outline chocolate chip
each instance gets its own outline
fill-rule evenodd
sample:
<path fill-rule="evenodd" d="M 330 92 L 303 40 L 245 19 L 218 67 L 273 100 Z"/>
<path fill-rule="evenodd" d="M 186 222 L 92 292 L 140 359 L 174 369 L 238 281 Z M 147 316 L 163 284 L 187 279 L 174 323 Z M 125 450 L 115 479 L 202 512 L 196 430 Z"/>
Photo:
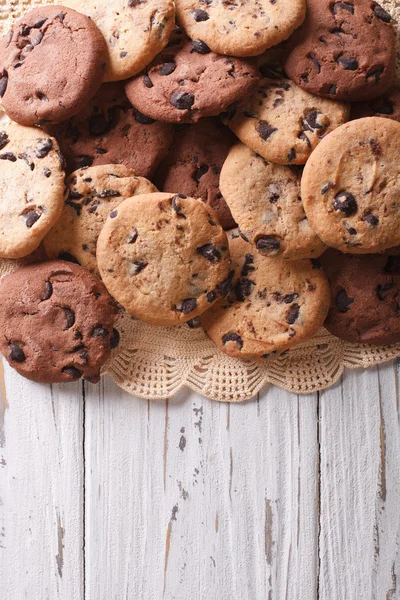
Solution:
<path fill-rule="evenodd" d="M 331 95 L 336 95 L 337 91 L 337 86 L 335 84 L 331 84 L 328 89 L 328 94 Z"/>
<path fill-rule="evenodd" d="M 153 119 L 142 113 L 135 108 L 133 108 L 134 116 L 135 120 L 139 123 L 145 125 L 149 125 L 155 122 L 154 119 Z"/>
<path fill-rule="evenodd" d="M 192 50 L 198 53 L 202 54 L 206 54 L 211 52 L 210 48 L 208 46 L 204 41 L 198 40 L 192 40 L 191 44 L 192 48 Z"/>
<path fill-rule="evenodd" d="M 46 281 L 45 284 L 45 292 L 43 297 L 41 301 L 45 301 L 49 299 L 52 295 L 53 291 L 53 287 L 50 281 Z"/>
<path fill-rule="evenodd" d="M 341 211 L 344 215 L 348 217 L 354 215 L 357 211 L 358 206 L 354 196 L 350 193 L 342 191 L 335 196 L 333 204 L 334 211 Z"/>
<path fill-rule="evenodd" d="M 114 349 L 119 345 L 120 341 L 120 334 L 116 328 L 113 328 L 111 337 L 110 338 L 110 347 L 112 351 Z"/>
<path fill-rule="evenodd" d="M 370 139 L 369 141 L 373 154 L 378 157 L 382 155 L 382 149 L 380 143 L 375 139 Z"/>
<path fill-rule="evenodd" d="M 241 336 L 236 333 L 232 332 L 226 334 L 222 337 L 222 341 L 223 345 L 225 345 L 229 342 L 235 342 L 239 349 L 242 349 L 243 345 L 243 341 Z"/>
<path fill-rule="evenodd" d="M 98 114 L 91 117 L 88 122 L 88 126 L 89 134 L 93 136 L 99 136 L 104 134 L 108 132 L 110 128 L 110 124 L 107 120 L 102 114 Z"/>
<path fill-rule="evenodd" d="M 82 372 L 76 368 L 72 366 L 68 367 L 64 367 L 61 371 L 70 377 L 72 378 L 70 379 L 76 380 L 81 378 L 82 376 Z"/>
<path fill-rule="evenodd" d="M 252 272 L 255 270 L 254 263 L 254 256 L 251 254 L 246 254 L 245 257 L 245 261 L 241 271 L 241 275 L 245 277 L 250 273 L 248 272 Z"/>
<path fill-rule="evenodd" d="M 126 51 L 122 51 L 123 52 L 120 52 L 119 56 L 121 57 L 119 58 L 123 58 L 127 56 L 127 52 Z"/>
<path fill-rule="evenodd" d="M 338 13 L 339 9 L 343 9 L 352 14 L 354 14 L 354 5 L 347 2 L 339 1 L 334 4 L 331 9 L 335 15 Z"/>
<path fill-rule="evenodd" d="M 19 363 L 23 362 L 27 359 L 26 358 L 25 354 L 21 347 L 16 344 L 10 342 L 9 347 L 10 350 L 9 355 L 9 359 Z"/>
<path fill-rule="evenodd" d="M 192 13 L 193 17 L 196 22 L 201 22 L 205 21 L 209 19 L 209 16 L 207 12 L 203 10 L 199 9 L 195 10 L 193 10 Z"/>
<path fill-rule="evenodd" d="M 253 289 L 255 285 L 255 283 L 249 279 L 245 277 L 241 277 L 238 281 L 235 286 L 235 293 L 237 300 L 241 302 L 245 300 L 246 297 L 250 296 Z"/>
<path fill-rule="evenodd" d="M 238 232 L 240 236 L 245 242 L 249 242 L 249 240 L 247 236 L 241 231 L 240 227 L 238 227 Z"/>
<path fill-rule="evenodd" d="M 296 293 L 292 293 L 292 294 L 285 295 L 283 298 L 283 302 L 287 304 L 290 304 L 300 296 Z"/>
<path fill-rule="evenodd" d="M 41 18 L 43 19 L 39 19 L 32 27 L 32 28 L 39 29 L 42 27 L 47 20 L 47 18 Z"/>
<path fill-rule="evenodd" d="M 260 122 L 257 126 L 257 131 L 260 137 L 265 141 L 276 131 L 278 130 L 277 128 L 270 126 L 267 122 L 261 121 Z"/>
<path fill-rule="evenodd" d="M 373 227 L 377 226 L 379 222 L 379 218 L 374 215 L 371 213 L 366 215 L 361 219 L 371 225 Z"/>
<path fill-rule="evenodd" d="M 26 153 L 22 153 L 18 155 L 18 158 L 24 161 L 29 167 L 32 172 L 35 169 L 35 165 L 30 159 Z"/>
<path fill-rule="evenodd" d="M 0 134 L 0 150 L 4 148 L 9 142 L 9 139 L 7 134 L 3 131 L 1 131 Z"/>
<path fill-rule="evenodd" d="M 106 338 L 109 334 L 109 330 L 101 326 L 97 326 L 95 327 L 94 327 L 91 333 L 91 337 L 100 338 Z"/>
<path fill-rule="evenodd" d="M 201 327 L 201 323 L 199 318 L 198 317 L 194 317 L 186 322 L 186 324 L 189 328 L 194 329 L 199 328 Z"/>
<path fill-rule="evenodd" d="M 385 98 L 378 98 L 370 103 L 370 106 L 372 110 L 376 113 L 380 114 L 391 115 L 394 113 L 394 108 L 393 104 L 389 99 Z"/>
<path fill-rule="evenodd" d="M 357 234 L 357 233 L 356 229 L 355 229 L 351 227 L 347 228 L 346 229 L 350 236 L 351 234 L 352 236 Z"/>
<path fill-rule="evenodd" d="M 334 185 L 333 183 L 326 183 L 321 189 L 321 194 L 324 195 L 331 189 L 335 186 Z"/>
<path fill-rule="evenodd" d="M 373 11 L 376 17 L 381 20 L 387 23 L 391 23 L 391 17 L 389 13 L 380 6 L 381 5 L 376 4 L 373 8 Z"/>
<path fill-rule="evenodd" d="M 224 297 L 229 293 L 232 288 L 232 279 L 234 274 L 233 270 L 229 275 L 227 279 L 217 285 L 215 289 L 217 293 L 223 297 Z"/>
<path fill-rule="evenodd" d="M 171 74 L 175 71 L 176 67 L 176 63 L 174 62 L 167 62 L 162 64 L 159 71 L 160 75 L 165 76 L 167 76 Z"/>
<path fill-rule="evenodd" d="M 387 296 L 389 291 L 395 286 L 394 282 L 387 282 L 386 284 L 377 286 L 376 291 L 378 298 L 381 302 L 385 300 Z"/>
<path fill-rule="evenodd" d="M 53 141 L 49 138 L 44 138 L 40 139 L 39 139 L 37 144 L 35 148 L 35 155 L 39 158 L 43 158 L 48 155 L 48 153 L 52 150 L 53 146 Z"/>
<path fill-rule="evenodd" d="M 195 181 L 199 183 L 200 180 L 203 175 L 208 172 L 209 168 L 209 166 L 207 165 L 203 165 L 205 166 L 202 166 L 195 172 L 194 177 Z"/>
<path fill-rule="evenodd" d="M 286 314 L 286 322 L 291 325 L 293 325 L 297 320 L 299 316 L 300 310 L 300 306 L 297 304 L 293 304 Z"/>
<path fill-rule="evenodd" d="M 348 296 L 346 291 L 343 289 L 338 292 L 335 299 L 335 304 L 338 310 L 343 313 L 348 312 L 350 305 L 354 302 L 354 298 Z"/>
<path fill-rule="evenodd" d="M 272 236 L 263 235 L 256 238 L 256 248 L 263 254 L 274 256 L 279 253 L 280 249 L 280 242 L 277 238 Z"/>
<path fill-rule="evenodd" d="M 136 275 L 142 271 L 148 266 L 148 262 L 144 260 L 140 260 L 132 262 L 130 270 L 130 274 L 132 275 Z"/>
<path fill-rule="evenodd" d="M 149 76 L 145 75 L 144 77 L 143 75 L 143 82 L 146 88 L 150 88 L 149 89 L 153 87 L 153 84 Z"/>
<path fill-rule="evenodd" d="M 16 162 L 17 158 L 14 154 L 10 152 L 8 152 L 0 154 L 0 159 L 3 160 L 8 160 L 12 162 Z"/>
<path fill-rule="evenodd" d="M 41 214 L 34 210 L 32 210 L 24 214 L 25 219 L 25 223 L 27 228 L 31 228 L 40 218 Z"/>
<path fill-rule="evenodd" d="M 289 161 L 287 162 L 292 162 L 296 157 L 296 152 L 294 148 L 293 148 L 289 151 L 287 159 Z"/>
<path fill-rule="evenodd" d="M 188 196 L 186 196 L 182 194 L 178 194 L 173 197 L 171 202 L 173 210 L 174 210 L 179 218 L 183 218 L 186 219 L 186 217 L 182 211 L 182 208 L 179 202 L 180 198 L 184 199 Z"/>
<path fill-rule="evenodd" d="M 388 257 L 384 270 L 386 273 L 399 274 L 400 274 L 400 255 L 393 255 Z"/>
<path fill-rule="evenodd" d="M 310 149 L 311 147 L 311 143 L 309 139 L 303 130 L 298 136 L 298 138 L 305 142 Z M 279 197 L 276 199 L 277 200 Z"/>
<path fill-rule="evenodd" d="M 380 83 L 381 79 L 381 76 L 384 70 L 384 66 L 380 65 L 372 68 L 367 72 L 366 76 L 367 80 L 374 77 L 376 83 Z"/>
<path fill-rule="evenodd" d="M 358 69 L 359 65 L 357 60 L 353 58 L 342 56 L 338 58 L 336 62 L 345 70 L 351 70 L 353 71 Z"/>
<path fill-rule="evenodd" d="M 217 297 L 217 295 L 215 291 L 209 291 L 206 296 L 208 303 L 211 303 L 215 301 Z"/>
<path fill-rule="evenodd" d="M 8 81 L 8 76 L 9 75 L 5 74 L 0 78 L 0 97 L 3 97 L 7 87 Z"/>
<path fill-rule="evenodd" d="M 46 167 L 46 168 L 42 170 L 44 171 L 42 171 L 45 177 L 48 178 L 51 176 L 51 171 L 50 169 Z"/>
<path fill-rule="evenodd" d="M 188 298 L 183 300 L 181 304 L 176 307 L 176 310 L 183 313 L 184 314 L 188 314 L 195 310 L 197 307 L 197 299 L 195 298 Z"/>
<path fill-rule="evenodd" d="M 321 66 L 319 61 L 313 55 L 309 54 L 308 53 L 307 57 L 315 66 L 317 69 L 317 70 L 318 75 L 321 71 Z"/>
<path fill-rule="evenodd" d="M 81 360 L 84 364 L 88 364 L 87 363 L 89 359 L 88 351 L 85 349 L 83 349 L 79 354 L 79 356 Z"/>
<path fill-rule="evenodd" d="M 71 254 L 68 252 L 61 252 L 60 254 L 59 252 L 58 258 L 62 260 L 74 263 L 79 265 L 80 264 L 76 257 Z"/>
<path fill-rule="evenodd" d="M 113 210 L 110 214 L 109 216 L 113 219 L 117 217 L 118 213 L 118 211 L 117 210 Z"/>
<path fill-rule="evenodd" d="M 64 331 L 69 329 L 74 325 L 75 321 L 75 314 L 71 309 L 66 307 L 61 307 L 64 312 L 66 319 L 66 325 L 63 329 Z"/>
<path fill-rule="evenodd" d="M 128 245 L 129 244 L 136 242 L 136 241 L 138 237 L 138 231 L 134 228 L 132 232 L 128 237 L 126 241 L 127 241 Z"/>
<path fill-rule="evenodd" d="M 310 111 L 306 114 L 305 119 L 305 120 L 312 129 L 322 129 L 325 127 L 324 126 L 318 123 L 318 117 L 322 114 L 320 111 L 314 110 L 315 111 Z"/>
<path fill-rule="evenodd" d="M 66 160 L 65 159 L 63 155 L 60 151 L 57 151 L 57 154 L 60 162 L 60 166 L 61 170 L 65 170 L 67 166 Z M 89 166 L 88 164 L 87 166 Z"/>
<path fill-rule="evenodd" d="M 191 108 L 195 101 L 195 98 L 193 94 L 186 92 L 182 90 L 177 90 L 172 93 L 170 98 L 170 102 L 173 106 L 179 110 L 187 110 Z"/>
<path fill-rule="evenodd" d="M 221 258 L 221 254 L 219 250 L 212 244 L 206 244 L 202 246 L 197 248 L 197 252 L 203 256 L 204 258 L 212 263 L 214 263 L 218 262 Z"/>

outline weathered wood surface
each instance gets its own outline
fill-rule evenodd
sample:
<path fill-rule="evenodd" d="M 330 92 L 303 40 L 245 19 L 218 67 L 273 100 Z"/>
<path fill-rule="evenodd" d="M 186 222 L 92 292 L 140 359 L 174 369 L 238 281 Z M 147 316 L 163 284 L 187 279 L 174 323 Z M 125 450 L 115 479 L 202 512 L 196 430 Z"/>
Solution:
<path fill-rule="evenodd" d="M 148 402 L 125 394 L 108 377 L 97 386 L 40 386 L 23 381 L 5 365 L 0 371 L 0 594 L 1 600 L 271 600 L 400 600 L 400 434 L 398 366 L 391 364 L 362 372 L 347 372 L 340 384 L 318 395 L 296 396 L 272 387 L 251 402 L 230 405 L 215 403 L 188 392 L 161 402 Z"/>

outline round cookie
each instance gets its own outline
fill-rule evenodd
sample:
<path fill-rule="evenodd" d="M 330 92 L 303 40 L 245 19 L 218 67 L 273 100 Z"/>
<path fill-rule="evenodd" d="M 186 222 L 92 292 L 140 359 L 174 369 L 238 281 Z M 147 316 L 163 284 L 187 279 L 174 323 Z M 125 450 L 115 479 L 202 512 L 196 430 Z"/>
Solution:
<path fill-rule="evenodd" d="M 143 2 L 132 0 L 115 0 L 111 2 L 107 0 L 66 0 L 65 5 L 70 7 L 89 16 L 98 27 L 106 40 L 108 51 L 108 58 L 104 77 L 105 81 L 113 81 L 126 79 L 141 71 L 166 45 L 174 25 L 175 8 L 172 0 L 147 0 Z"/>
<path fill-rule="evenodd" d="M 349 122 L 329 134 L 314 151 L 307 163 L 302 176 L 301 192 L 304 208 L 312 228 L 327 245 L 347 253 L 368 254 L 381 251 L 400 244 L 400 172 L 398 163 L 400 151 L 400 122 L 378 117 L 369 117 Z"/>
<path fill-rule="evenodd" d="M 300 26 L 304 20 L 306 12 L 306 0 L 261 0 L 257 2 L 228 2 L 224 0 L 216 0 L 204 2 L 204 0 L 176 0 L 176 9 L 178 21 L 192 39 L 204 41 L 214 52 L 236 56 L 250 56 L 259 55 L 267 49 L 288 38 L 296 28 Z"/>
<path fill-rule="evenodd" d="M 97 240 L 104 222 L 108 216 L 125 198 L 129 198 L 135 195 L 157 192 L 156 187 L 146 179 L 135 176 L 133 171 L 122 165 L 102 165 L 80 169 L 71 174 L 66 180 L 68 194 L 61 217 L 44 239 L 44 247 L 49 258 L 54 259 L 59 258 L 77 263 L 97 275 L 96 248 Z"/>
<path fill-rule="evenodd" d="M 318 257 L 325 250 L 325 246 L 311 228 L 304 211 L 300 195 L 300 173 L 291 167 L 269 163 L 263 158 L 249 149 L 243 144 L 239 143 L 232 147 L 222 169 L 220 181 L 221 190 L 240 228 L 241 237 L 253 245 L 259 253 L 269 257 L 277 257 L 293 260 Z"/>
<path fill-rule="evenodd" d="M 328 311 L 330 297 L 328 283 L 318 260 L 285 261 L 279 258 L 272 259 L 253 252 L 253 248 L 234 232 L 229 236 L 229 247 L 235 272 L 232 292 L 200 317 L 201 323 L 207 334 L 219 349 L 233 357 L 253 359 L 264 358 L 282 352 L 311 338 L 321 327 Z"/>
<path fill-rule="evenodd" d="M 335 250 L 328 250 L 322 260 L 331 288 L 331 307 L 324 326 L 335 336 L 352 343 L 364 343 L 382 345 L 400 343 L 400 263 L 399 248 L 395 248 L 382 254 L 363 256 L 343 254 Z"/>
<path fill-rule="evenodd" d="M 58 123 L 79 112 L 96 92 L 99 87 L 104 74 L 106 51 L 105 41 L 95 24 L 86 16 L 63 6 L 43 6 L 32 9 L 18 20 L 7 36 L 3 38 L 0 44 L 0 94 L 4 109 L 13 120 L 24 125 L 42 125 L 48 123 Z"/>
<path fill-rule="evenodd" d="M 356 102 L 351 105 L 351 120 L 373 116 L 394 119 L 392 120 L 400 121 L 400 89 L 397 87 L 392 87 L 386 94 L 368 102 Z"/>
<path fill-rule="evenodd" d="M 229 126 L 243 143 L 269 161 L 280 164 L 304 164 L 323 136 L 348 120 L 350 109 L 348 104 L 315 97 L 305 91 L 289 80 L 275 80 L 264 78 L 256 90 L 245 104 L 237 109 L 228 119 Z"/>
<path fill-rule="evenodd" d="M 154 119 L 162 121 L 178 123 L 198 121 L 201 117 L 218 115 L 234 103 L 243 99 L 253 90 L 258 81 L 257 69 L 250 61 L 217 55 L 211 51 L 205 43 L 198 40 L 191 41 L 184 38 L 169 46 L 140 74 L 126 83 L 125 90 L 129 99 L 140 111 Z"/>
<path fill-rule="evenodd" d="M 21 126 L 15 123 L 3 123 L 0 127 L 0 258 L 22 258 L 36 249 L 46 234 L 61 215 L 64 199 L 64 163 L 56 140 L 39 129 Z"/>
<path fill-rule="evenodd" d="M 51 261 L 22 267 L 0 280 L 0 301 L 2 308 L 0 315 L 0 350 L 11 366 L 26 378 L 43 383 L 71 382 L 82 377 L 94 383 L 100 379 L 100 368 L 107 360 L 113 347 L 118 343 L 119 336 L 113 325 L 117 318 L 117 306 L 101 282 L 80 266 L 62 261 Z"/>
<path fill-rule="evenodd" d="M 307 16 L 302 26 L 292 37 L 288 43 L 284 65 L 285 70 L 290 78 L 303 88 L 311 93 L 326 97 L 350 101 L 359 101 L 375 98 L 384 93 L 392 84 L 395 72 L 395 34 L 390 15 L 376 1 L 366 0 L 307 0 Z"/>
<path fill-rule="evenodd" d="M 185 127 L 176 131 L 173 143 L 167 157 L 162 162 L 155 176 L 155 183 L 161 191 L 176 193 L 178 191 L 188 196 L 200 198 L 214 210 L 223 228 L 230 229 L 236 226 L 228 206 L 220 191 L 219 184 L 221 168 L 235 139 L 231 132 L 214 119 L 203 119 L 199 123 Z"/>
<path fill-rule="evenodd" d="M 170 124 L 156 122 L 142 114 L 129 103 L 121 83 L 109 83 L 103 85 L 93 99 L 80 113 L 69 120 L 67 124 L 57 127 L 55 133 L 67 162 L 67 173 L 83 167 L 118 163 L 134 169 L 137 176 L 151 177 L 160 162 L 167 153 L 173 138 L 173 130 Z"/>
<path fill-rule="evenodd" d="M 213 218 L 213 212 L 201 201 L 181 195 L 158 193 L 139 196 L 125 200 L 109 216 L 99 236 L 97 247 L 97 258 L 100 274 L 108 290 L 129 313 L 152 325 L 180 325 L 203 312 L 229 289 L 230 260 L 226 235 L 220 226 Z"/>

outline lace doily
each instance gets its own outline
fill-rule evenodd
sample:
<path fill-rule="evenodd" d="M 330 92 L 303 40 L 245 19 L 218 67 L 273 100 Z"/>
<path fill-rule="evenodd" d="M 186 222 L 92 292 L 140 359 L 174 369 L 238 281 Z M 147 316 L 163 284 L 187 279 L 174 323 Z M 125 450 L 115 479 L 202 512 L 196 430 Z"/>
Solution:
<path fill-rule="evenodd" d="M 159 399 L 169 397 L 185 386 L 211 399 L 232 402 L 248 399 L 255 395 L 268 383 L 274 384 L 294 393 L 311 393 L 331 386 L 339 379 L 345 368 L 369 367 L 400 356 L 400 344 L 382 347 L 346 343 L 333 336 L 323 329 L 309 342 L 289 351 L 286 355 L 263 363 L 255 363 L 231 358 L 219 352 L 201 329 L 191 329 L 187 326 L 162 328 L 152 327 L 123 313 L 118 324 L 122 340 L 103 370 L 103 374 L 109 374 L 120 387 L 133 395 L 151 399 Z M 5 33 L 14 20 L 33 6 L 51 3 L 34 0 L 0 0 L 0 26 Z M 400 0 L 380 0 L 380 4 L 392 15 L 398 35 L 397 54 L 398 75 L 400 71 Z M 11 272 L 22 263 L 9 260 L 0 262 L 0 276 Z"/>

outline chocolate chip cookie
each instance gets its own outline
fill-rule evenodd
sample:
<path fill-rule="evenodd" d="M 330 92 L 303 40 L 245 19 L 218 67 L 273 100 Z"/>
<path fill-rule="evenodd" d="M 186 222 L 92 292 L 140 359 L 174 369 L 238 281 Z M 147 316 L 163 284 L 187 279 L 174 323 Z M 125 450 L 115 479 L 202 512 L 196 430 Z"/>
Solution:
<path fill-rule="evenodd" d="M 160 191 L 171 192 L 180 192 L 188 196 L 202 199 L 214 210 L 223 228 L 228 229 L 235 227 L 235 222 L 219 188 L 220 173 L 222 166 L 235 139 L 231 132 L 220 124 L 218 120 L 209 118 L 202 120 L 196 124 L 181 128 L 175 133 L 174 141 L 168 154 L 161 164 L 155 176 L 155 182 Z"/>
<path fill-rule="evenodd" d="M 348 120 L 350 111 L 349 105 L 342 103 L 316 97 L 306 92 L 289 80 L 280 80 L 264 78 L 245 104 L 227 116 L 227 123 L 242 142 L 269 161 L 280 164 L 304 164 L 313 150 L 325 135 Z"/>
<path fill-rule="evenodd" d="M 330 297 L 328 283 L 318 260 L 285 261 L 279 258 L 271 259 L 258 253 L 236 233 L 229 235 L 229 246 L 235 272 L 232 291 L 212 308 L 200 317 L 201 323 L 207 334 L 219 349 L 233 357 L 253 359 L 268 358 L 303 342 L 312 337 L 322 325 L 328 311 Z"/>
<path fill-rule="evenodd" d="M 301 174 L 298 169 L 271 163 L 252 151 L 243 144 L 239 143 L 232 147 L 222 169 L 220 182 L 221 190 L 240 228 L 241 236 L 256 247 L 251 251 L 257 251 L 265 256 L 289 259 L 316 258 L 324 251 L 325 246 L 311 228 L 303 208 L 300 193 L 300 180 Z"/>
<path fill-rule="evenodd" d="M 201 117 L 218 115 L 234 103 L 243 99 L 252 91 L 258 80 L 256 67 L 249 61 L 242 59 L 217 55 L 202 41 L 183 38 L 168 47 L 140 74 L 127 82 L 125 90 L 129 99 L 140 111 L 154 119 L 162 121 L 178 123 L 198 121 Z"/>
<path fill-rule="evenodd" d="M 108 58 L 105 73 L 105 81 L 112 81 L 126 79 L 141 71 L 166 45 L 174 25 L 175 10 L 173 0 L 147 0 L 143 1 L 131 0 L 114 0 L 110 2 L 106 0 L 66 0 L 65 5 L 70 7 L 89 16 L 98 27 L 106 40 L 108 51 Z"/>
<path fill-rule="evenodd" d="M 378 117 L 368 117 L 349 122 L 328 135 L 314 151 L 304 169 L 301 185 L 301 193 L 303 204 L 311 226 L 325 243 L 346 253 L 367 254 L 381 251 L 400 244 L 400 183 L 398 162 L 400 153 L 400 122 Z"/>
<path fill-rule="evenodd" d="M 331 305 L 325 326 L 331 333 L 340 338 L 353 343 L 363 343 L 383 345 L 396 343 L 400 343 L 400 248 L 395 248 L 382 254 L 363 256 L 347 255 L 331 249 L 323 256 L 322 260 L 331 288 Z"/>
<path fill-rule="evenodd" d="M 400 89 L 397 87 L 392 87 L 386 94 L 368 102 L 356 102 L 351 105 L 351 119 L 355 119 L 374 116 L 393 119 L 400 122 Z"/>
<path fill-rule="evenodd" d="M 260 0 L 259 2 L 245 1 L 239 3 L 226 0 L 176 0 L 177 17 L 181 25 L 192 39 L 204 41 L 214 52 L 236 56 L 251 56 L 260 54 L 269 48 L 288 38 L 291 34 L 304 20 L 306 9 L 305 0 Z"/>
<path fill-rule="evenodd" d="M 173 130 L 171 125 L 157 122 L 141 113 L 129 103 L 121 83 L 109 83 L 103 85 L 93 99 L 78 115 L 56 128 L 55 133 L 67 162 L 67 173 L 82 167 L 118 163 L 135 170 L 136 176 L 151 177 L 160 162 L 166 155 L 173 138 Z"/>
<path fill-rule="evenodd" d="M 100 274 L 108 290 L 129 313 L 152 325 L 175 325 L 183 323 L 203 312 L 228 291 L 230 283 L 230 260 L 226 235 L 214 218 L 213 212 L 201 201 L 178 194 L 159 193 L 138 196 L 123 201 L 116 210 L 111 212 L 99 236 L 97 247 L 97 258 Z"/>
<path fill-rule="evenodd" d="M 74 262 L 86 268 L 94 274 L 98 275 L 96 259 L 96 243 L 102 227 L 109 214 L 126 198 L 141 194 L 156 192 L 156 187 L 146 179 L 135 176 L 133 171 L 122 165 L 100 165 L 93 167 L 80 169 L 71 174 L 66 180 L 68 194 L 61 217 L 44 239 L 44 245 L 48 257 L 53 259 L 58 258 Z"/>
<path fill-rule="evenodd" d="M 107 50 L 104 39 L 96 26 L 88 17 L 63 6 L 41 6 L 33 9 L 18 20 L 11 31 L 0 42 L 0 94 L 5 111 L 15 121 L 24 125 L 42 125 L 48 123 L 58 123 L 79 112 L 96 92 L 103 78 Z"/>
<path fill-rule="evenodd" d="M 383 94 L 392 84 L 395 72 L 395 34 L 390 14 L 375 1 L 367 0 L 307 0 L 307 15 L 303 25 L 289 40 L 284 67 L 289 77 L 304 89 L 310 92 L 321 96 L 349 101 L 369 100 Z"/>
<path fill-rule="evenodd" d="M 0 303 L 2 307 L 0 315 L 0 350 L 11 366 L 26 378 L 43 383 L 52 383 L 76 381 L 82 377 L 91 382 L 97 382 L 100 377 L 100 368 L 108 358 L 112 349 L 118 342 L 118 332 L 112 328 L 117 318 L 117 306 L 101 282 L 80 266 L 62 261 L 51 261 L 22 267 L 0 280 Z"/>
<path fill-rule="evenodd" d="M 1 123 L 0 128 L 0 258 L 20 258 L 26 256 L 38 247 L 41 241 L 60 216 L 64 201 L 64 162 L 56 140 L 39 129 L 24 127 L 15 123 Z"/>

